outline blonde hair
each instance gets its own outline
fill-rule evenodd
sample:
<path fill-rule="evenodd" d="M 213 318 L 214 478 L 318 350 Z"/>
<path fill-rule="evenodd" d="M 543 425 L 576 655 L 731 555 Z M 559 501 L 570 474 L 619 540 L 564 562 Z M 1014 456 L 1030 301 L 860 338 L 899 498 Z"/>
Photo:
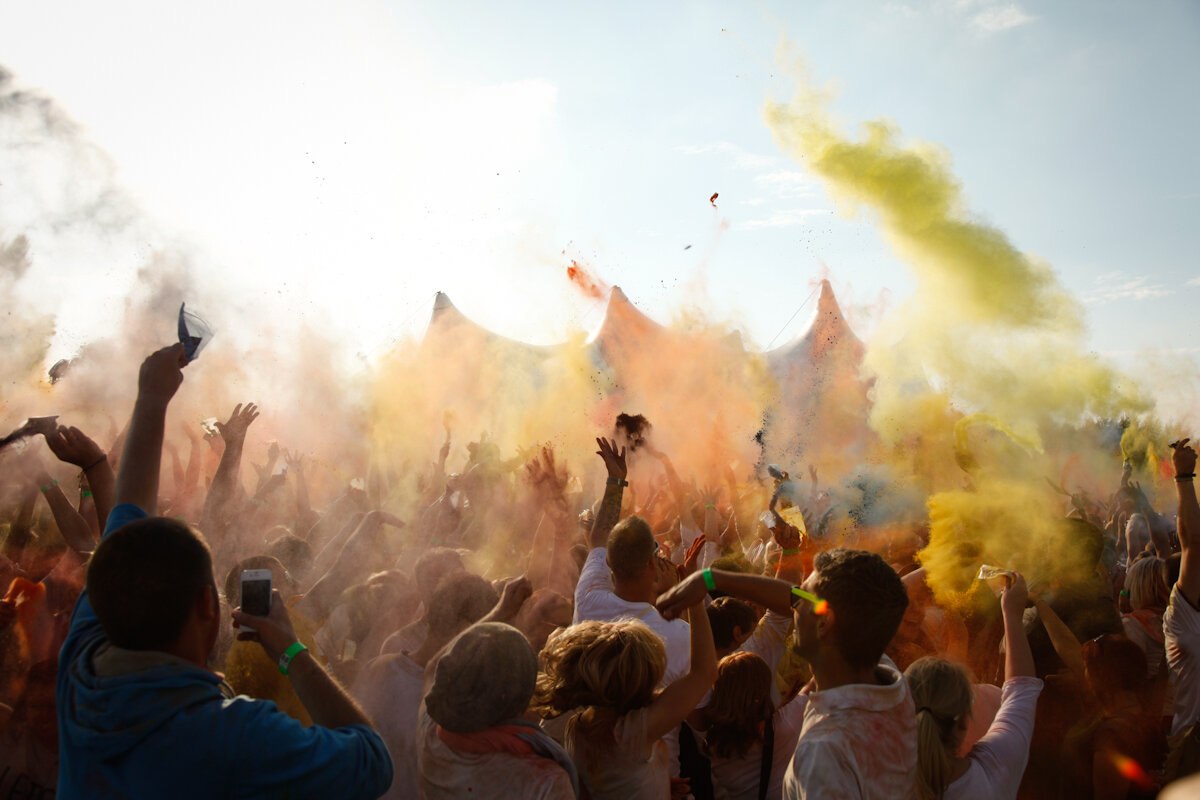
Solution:
<path fill-rule="evenodd" d="M 751 747 L 763 741 L 763 725 L 775 712 L 771 697 L 773 678 L 771 669 L 760 656 L 740 650 L 725 657 L 718 663 L 717 676 L 709 705 L 704 708 L 703 715 L 708 727 L 706 737 L 709 753 L 722 758 L 743 758 Z"/>
<path fill-rule="evenodd" d="M 917 789 L 920 800 L 940 800 L 949 784 L 953 757 L 961 741 L 973 702 L 973 692 L 969 672 L 959 664 L 935 657 L 924 657 L 911 664 L 905 674 L 917 711 L 919 753 Z"/>
<path fill-rule="evenodd" d="M 1153 556 L 1135 560 L 1128 568 L 1125 579 L 1125 587 L 1129 592 L 1129 599 L 1132 610 L 1138 610 L 1144 608 L 1164 609 L 1167 604 L 1168 596 L 1166 561 Z"/>
<path fill-rule="evenodd" d="M 635 620 L 622 620 L 614 622 L 587 621 L 552 634 L 541 653 L 542 667 L 532 705 L 544 716 L 553 717 L 573 709 L 589 707 L 613 712 L 613 719 L 650 704 L 666 671 L 666 652 L 662 641 L 642 622 Z"/>

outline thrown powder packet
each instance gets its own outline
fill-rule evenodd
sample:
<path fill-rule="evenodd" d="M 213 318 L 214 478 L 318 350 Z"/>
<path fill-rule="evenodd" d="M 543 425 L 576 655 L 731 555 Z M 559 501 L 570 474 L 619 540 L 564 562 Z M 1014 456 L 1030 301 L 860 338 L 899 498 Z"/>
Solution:
<path fill-rule="evenodd" d="M 998 596 L 1007 586 L 1008 580 L 1014 573 L 1010 570 L 1005 569 L 997 566 L 982 564 L 976 576 L 976 580 L 984 581 L 993 591 Z"/>
<path fill-rule="evenodd" d="M 185 304 L 181 303 L 178 316 L 178 337 L 180 342 L 184 347 L 188 362 L 195 360 L 211 338 L 213 334 L 211 326 L 199 316 L 185 310 Z"/>

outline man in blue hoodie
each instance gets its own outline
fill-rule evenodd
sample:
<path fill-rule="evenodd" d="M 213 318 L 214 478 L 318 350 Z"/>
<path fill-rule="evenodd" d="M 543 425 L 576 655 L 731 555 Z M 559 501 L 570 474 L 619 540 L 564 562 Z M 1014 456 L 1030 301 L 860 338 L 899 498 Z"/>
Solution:
<path fill-rule="evenodd" d="M 256 639 L 287 676 L 316 724 L 307 729 L 270 703 L 237 696 L 206 664 L 222 623 L 210 552 L 202 537 L 185 524 L 155 515 L 166 409 L 181 382 L 186 356 L 180 344 L 152 353 L 141 366 L 137 397 L 117 480 L 114 506 L 88 572 L 86 588 L 74 610 L 70 631 L 60 653 L 57 688 L 57 709 L 60 743 L 59 796 L 63 798 L 330 798 L 376 798 L 388 789 L 394 772 L 386 747 L 356 703 L 299 644 L 277 591 L 267 618 L 234 613 L 235 624 L 255 630 L 240 637 Z"/>

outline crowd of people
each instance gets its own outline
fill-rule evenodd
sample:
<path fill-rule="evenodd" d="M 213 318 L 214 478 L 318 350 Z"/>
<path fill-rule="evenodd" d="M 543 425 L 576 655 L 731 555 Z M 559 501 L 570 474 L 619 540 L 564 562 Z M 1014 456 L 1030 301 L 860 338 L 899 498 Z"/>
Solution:
<path fill-rule="evenodd" d="M 1200 516 L 1194 487 L 1196 452 L 1185 439 L 1172 445 L 1176 507 L 1156 509 L 1126 469 L 1103 500 L 1072 504 L 1059 522 L 1095 556 L 1088 574 L 1029 582 L 1014 565 L 974 562 L 971 603 L 952 602 L 928 580 L 914 546 L 879 548 L 866 530 L 857 542 L 821 535 L 833 510 L 813 471 L 809 494 L 779 467 L 706 487 L 684 478 L 651 438 L 619 427 L 597 439 L 604 494 L 587 498 L 563 454 L 549 445 L 508 460 L 486 439 L 469 444 L 463 468 L 450 472 L 450 433 L 435 462 L 389 480 L 410 482 L 415 500 L 401 504 L 378 490 L 379 481 L 313 479 L 310 460 L 272 444 L 254 476 L 241 469 L 258 407 L 243 404 L 209 430 L 184 424 L 186 459 L 167 429 L 168 408 L 184 382 L 187 353 L 179 344 L 152 353 L 142 362 L 132 417 L 101 446 L 88 432 L 54 422 L 0 454 L 3 479 L 20 485 L 0 504 L 0 798 L 310 797 L 315 798 L 804 798 L 1180 798 L 1200 796 Z M 269 571 L 272 590 L 261 614 L 242 607 L 243 572 Z M 51 477 L 50 455 L 78 476 L 78 489 Z"/>

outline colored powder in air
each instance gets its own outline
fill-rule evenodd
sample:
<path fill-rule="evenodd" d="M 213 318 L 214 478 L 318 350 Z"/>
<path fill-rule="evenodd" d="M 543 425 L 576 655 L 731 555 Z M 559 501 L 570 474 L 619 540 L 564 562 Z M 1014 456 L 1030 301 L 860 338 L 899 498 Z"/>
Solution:
<path fill-rule="evenodd" d="M 1062 498 L 1045 484 L 1044 476 L 1058 474 L 1062 465 L 1041 453 L 1046 433 L 1095 420 L 1145 414 L 1153 405 L 1133 385 L 1088 351 L 1083 311 L 1046 262 L 1019 249 L 1004 232 L 979 220 L 969 209 L 947 152 L 931 144 L 903 142 L 898 128 L 886 121 L 867 122 L 857 140 L 843 135 L 826 111 L 827 98 L 803 81 L 792 101 L 767 103 L 764 117 L 781 146 L 824 184 L 846 213 L 864 211 L 877 220 L 883 237 L 915 277 L 915 294 L 882 322 L 866 349 L 863 373 L 872 384 L 871 424 L 883 443 L 882 457 L 917 475 L 929 490 L 930 540 L 920 557 L 939 600 L 965 599 L 973 595 L 972 579 L 982 562 L 1027 572 L 1031 581 L 1086 579 L 1094 566 L 1091 534 L 1074 537 L 1061 530 Z M 966 491 L 954 487 L 967 480 Z"/>

